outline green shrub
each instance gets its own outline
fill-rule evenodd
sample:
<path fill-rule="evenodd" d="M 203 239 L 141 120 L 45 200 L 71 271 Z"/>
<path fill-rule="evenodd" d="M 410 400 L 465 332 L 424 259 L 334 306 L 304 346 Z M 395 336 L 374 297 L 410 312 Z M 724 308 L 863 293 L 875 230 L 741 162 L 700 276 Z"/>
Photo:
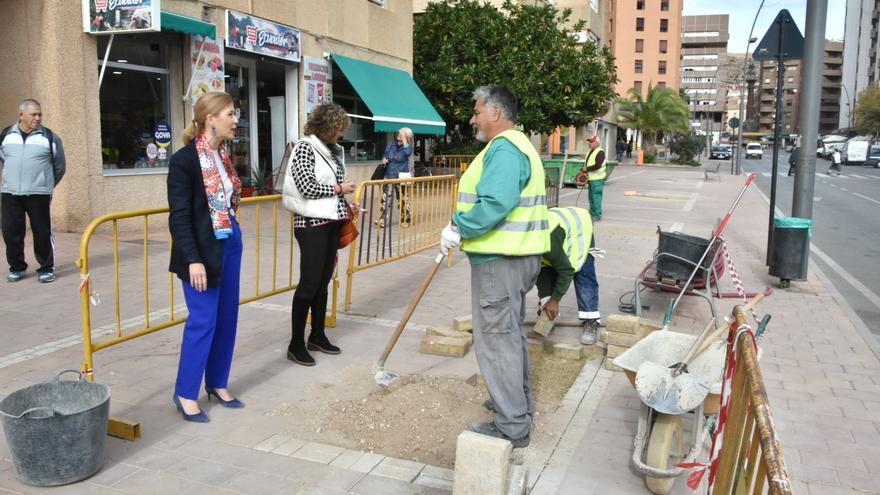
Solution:
<path fill-rule="evenodd" d="M 645 154 L 644 157 L 644 162 L 649 164 L 653 164 L 656 163 L 656 157 L 655 155 Z"/>
<path fill-rule="evenodd" d="M 691 165 L 695 163 L 695 157 L 702 152 L 706 145 L 706 141 L 705 136 L 698 135 L 694 133 L 682 134 L 673 136 L 669 148 L 675 162 L 685 164 Z"/>

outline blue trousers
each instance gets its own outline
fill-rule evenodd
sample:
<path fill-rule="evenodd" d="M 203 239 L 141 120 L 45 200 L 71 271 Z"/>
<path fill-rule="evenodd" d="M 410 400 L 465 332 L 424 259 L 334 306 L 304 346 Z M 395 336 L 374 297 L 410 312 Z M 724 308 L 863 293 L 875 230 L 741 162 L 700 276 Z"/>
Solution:
<path fill-rule="evenodd" d="M 223 267 L 219 287 L 209 287 L 203 292 L 197 292 L 188 282 L 183 282 L 183 290 L 189 314 L 184 327 L 179 366 L 175 390 L 176 394 L 186 399 L 197 400 L 203 374 L 206 387 L 219 388 L 227 388 L 236 334 L 239 303 L 240 271 L 243 247 L 240 228 L 236 220 L 232 219 L 233 235 L 221 241 L 223 245 Z"/>
<path fill-rule="evenodd" d="M 595 269 L 595 260 L 594 256 L 590 255 L 580 270 L 574 275 L 574 284 L 578 306 L 578 316 L 580 320 L 596 319 L 600 319 L 599 304 L 599 291 L 598 282 Z M 594 236 L 591 240 L 590 247 L 594 247 L 595 241 Z"/>

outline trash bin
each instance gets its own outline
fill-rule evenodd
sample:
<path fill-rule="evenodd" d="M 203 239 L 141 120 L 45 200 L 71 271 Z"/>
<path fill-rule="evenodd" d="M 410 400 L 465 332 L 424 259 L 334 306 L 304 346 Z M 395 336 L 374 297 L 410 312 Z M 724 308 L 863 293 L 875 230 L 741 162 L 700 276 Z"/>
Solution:
<path fill-rule="evenodd" d="M 770 256 L 769 274 L 780 278 L 780 287 L 788 287 L 790 280 L 801 280 L 806 279 L 809 254 L 810 240 L 812 233 L 811 220 L 797 217 L 774 217 L 773 239 Z"/>

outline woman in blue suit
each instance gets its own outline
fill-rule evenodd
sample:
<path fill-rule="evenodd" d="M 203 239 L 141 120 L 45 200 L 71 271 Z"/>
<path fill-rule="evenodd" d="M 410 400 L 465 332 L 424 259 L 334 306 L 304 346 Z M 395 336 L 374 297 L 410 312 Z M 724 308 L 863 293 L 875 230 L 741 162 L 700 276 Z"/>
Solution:
<path fill-rule="evenodd" d="M 173 401 L 186 421 L 208 422 L 209 418 L 199 407 L 197 400 L 203 375 L 208 400 L 213 396 L 225 407 L 240 408 L 244 405 L 231 395 L 227 387 L 237 327 L 242 240 L 236 214 L 240 198 L 241 182 L 233 166 L 225 143 L 233 138 L 238 120 L 231 97 L 227 93 L 213 92 L 200 97 L 194 109 L 195 118 L 184 132 L 183 140 L 186 145 L 172 156 L 167 179 L 167 194 L 170 211 L 169 224 L 173 243 L 169 270 L 181 279 L 189 315 L 184 327 L 179 366 Z"/>

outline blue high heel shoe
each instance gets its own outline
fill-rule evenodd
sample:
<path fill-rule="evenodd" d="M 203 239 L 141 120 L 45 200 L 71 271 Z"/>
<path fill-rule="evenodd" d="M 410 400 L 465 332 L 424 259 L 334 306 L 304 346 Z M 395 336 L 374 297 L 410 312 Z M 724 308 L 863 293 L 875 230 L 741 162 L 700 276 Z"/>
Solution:
<path fill-rule="evenodd" d="M 182 415 L 184 420 L 192 422 L 202 423 L 206 423 L 210 421 L 209 417 L 207 415 L 204 411 L 200 411 L 195 414 L 187 414 L 184 410 L 178 397 L 175 392 L 172 400 L 177 409 Z"/>
<path fill-rule="evenodd" d="M 244 403 L 235 398 L 227 401 L 222 398 L 217 394 L 216 389 L 206 386 L 205 390 L 209 401 L 210 401 L 212 396 L 216 398 L 220 403 L 223 407 L 232 408 L 244 408 Z"/>

